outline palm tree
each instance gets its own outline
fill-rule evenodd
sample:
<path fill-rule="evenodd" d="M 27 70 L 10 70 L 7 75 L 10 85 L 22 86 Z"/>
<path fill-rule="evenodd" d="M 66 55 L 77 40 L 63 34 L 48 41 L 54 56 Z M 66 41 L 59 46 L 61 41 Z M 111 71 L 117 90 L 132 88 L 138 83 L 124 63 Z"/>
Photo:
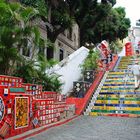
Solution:
<path fill-rule="evenodd" d="M 26 8 L 22 6 L 18 3 L 7 3 L 3 1 L 0 1 L 0 10 L 2 10 L 0 13 L 0 27 L 1 25 L 0 32 L 0 65 L 1 69 L 0 70 L 0 74 L 6 74 L 11 75 L 13 72 L 17 62 L 21 61 L 21 56 L 19 52 L 22 47 L 28 47 L 28 43 L 29 41 L 35 46 L 37 46 L 39 42 L 39 32 L 36 27 L 31 24 L 31 20 L 36 16 L 38 12 L 35 9 L 27 7 L 28 8 Z"/>
<path fill-rule="evenodd" d="M 43 90 L 52 91 L 60 92 L 61 90 L 62 83 L 61 82 L 59 79 L 60 75 L 58 75 L 54 73 L 52 73 L 52 74 L 45 72 L 49 69 L 55 64 L 58 62 L 52 59 L 48 60 L 43 56 L 42 55 L 38 55 L 38 59 L 35 65 L 36 70 L 38 74 L 38 79 L 37 77 L 35 81 L 37 85 L 38 84 L 41 84 L 43 86 Z"/>

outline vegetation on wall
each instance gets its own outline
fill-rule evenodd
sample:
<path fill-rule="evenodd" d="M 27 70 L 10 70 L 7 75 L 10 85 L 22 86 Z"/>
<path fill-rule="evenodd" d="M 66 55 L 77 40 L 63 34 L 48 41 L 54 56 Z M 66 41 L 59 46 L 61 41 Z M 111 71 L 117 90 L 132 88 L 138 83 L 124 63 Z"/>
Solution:
<path fill-rule="evenodd" d="M 98 51 L 91 49 L 93 50 L 90 50 L 88 55 L 84 62 L 81 66 L 82 67 L 82 71 L 89 70 L 94 70 L 98 67 L 97 63 L 99 58 L 99 54 Z"/>
<path fill-rule="evenodd" d="M 63 84 L 59 79 L 60 75 L 52 73 L 53 74 L 46 73 L 46 70 L 50 68 L 55 64 L 58 63 L 55 60 L 51 59 L 52 60 L 48 60 L 42 55 L 38 55 L 38 58 L 37 56 L 36 61 L 27 60 L 25 61 L 21 61 L 23 62 L 19 64 L 14 74 L 14 76 L 22 77 L 24 78 L 24 82 L 28 83 L 41 84 L 43 86 L 43 90 L 48 91 L 54 91 L 59 92 L 61 91 L 61 87 Z"/>

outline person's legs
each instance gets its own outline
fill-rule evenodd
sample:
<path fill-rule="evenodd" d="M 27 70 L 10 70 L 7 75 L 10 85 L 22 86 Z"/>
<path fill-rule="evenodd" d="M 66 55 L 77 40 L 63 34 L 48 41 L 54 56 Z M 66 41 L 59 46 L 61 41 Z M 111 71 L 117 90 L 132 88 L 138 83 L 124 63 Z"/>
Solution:
<path fill-rule="evenodd" d="M 134 75 L 135 85 L 135 89 L 138 88 L 139 84 L 138 80 L 138 76 Z"/>
<path fill-rule="evenodd" d="M 140 74 L 138 77 L 137 75 L 138 85 L 137 85 L 139 88 L 140 84 Z"/>

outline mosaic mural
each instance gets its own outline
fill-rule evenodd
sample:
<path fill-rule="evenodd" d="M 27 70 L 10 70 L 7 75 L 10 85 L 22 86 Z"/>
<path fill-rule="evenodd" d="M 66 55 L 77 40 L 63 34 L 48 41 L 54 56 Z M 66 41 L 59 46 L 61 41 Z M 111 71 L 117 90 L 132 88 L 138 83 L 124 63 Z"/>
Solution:
<path fill-rule="evenodd" d="M 3 118 L 4 114 L 4 104 L 2 98 L 0 96 L 0 122 Z"/>
<path fill-rule="evenodd" d="M 28 97 L 16 97 L 15 100 L 15 128 L 19 128 L 28 126 L 29 111 L 29 104 Z"/>

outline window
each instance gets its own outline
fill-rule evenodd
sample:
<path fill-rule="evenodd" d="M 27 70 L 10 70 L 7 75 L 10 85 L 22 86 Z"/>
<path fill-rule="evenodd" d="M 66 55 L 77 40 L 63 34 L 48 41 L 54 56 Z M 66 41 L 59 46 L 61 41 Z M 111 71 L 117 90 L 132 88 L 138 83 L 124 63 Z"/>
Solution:
<path fill-rule="evenodd" d="M 30 42 L 29 41 L 25 41 L 27 42 L 23 42 L 25 43 L 23 48 L 22 49 L 22 55 L 29 57 L 30 57 L 30 51 L 31 47 L 32 47 Z"/>
<path fill-rule="evenodd" d="M 29 57 L 30 57 L 30 47 L 23 47 L 22 50 L 22 55 Z"/>
<path fill-rule="evenodd" d="M 54 49 L 52 47 L 48 47 L 50 48 L 47 48 L 47 58 L 48 60 L 53 58 Z"/>
<path fill-rule="evenodd" d="M 59 58 L 59 59 L 61 62 L 64 58 L 64 53 L 63 49 L 60 49 Z"/>
<path fill-rule="evenodd" d="M 40 41 L 39 48 L 39 54 L 40 54 L 44 55 L 45 47 L 45 42 L 42 38 Z"/>
<path fill-rule="evenodd" d="M 58 46 L 61 47 L 63 46 L 63 44 L 59 42 L 58 41 Z"/>
<path fill-rule="evenodd" d="M 45 48 L 41 46 L 39 49 L 39 54 L 40 54 L 44 55 L 44 50 Z"/>

